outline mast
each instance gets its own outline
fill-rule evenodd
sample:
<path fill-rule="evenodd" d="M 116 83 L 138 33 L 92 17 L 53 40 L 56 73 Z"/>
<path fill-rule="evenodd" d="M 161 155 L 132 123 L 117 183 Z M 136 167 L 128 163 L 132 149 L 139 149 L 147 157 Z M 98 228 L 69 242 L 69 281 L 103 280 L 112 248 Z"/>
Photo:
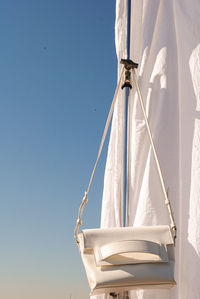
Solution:
<path fill-rule="evenodd" d="M 129 89 L 131 89 L 127 86 L 125 86 L 125 106 L 124 135 L 124 159 L 123 163 L 124 165 L 123 178 L 124 176 L 123 183 L 123 226 L 127 226 L 127 205 L 128 201 L 127 184 L 128 155 L 127 156 L 128 142 L 128 107 L 129 93 Z M 127 0 L 127 26 L 126 30 L 127 34 L 126 41 L 126 47 L 127 55 L 126 59 L 130 59 L 130 41 L 131 21 L 131 0 Z"/>

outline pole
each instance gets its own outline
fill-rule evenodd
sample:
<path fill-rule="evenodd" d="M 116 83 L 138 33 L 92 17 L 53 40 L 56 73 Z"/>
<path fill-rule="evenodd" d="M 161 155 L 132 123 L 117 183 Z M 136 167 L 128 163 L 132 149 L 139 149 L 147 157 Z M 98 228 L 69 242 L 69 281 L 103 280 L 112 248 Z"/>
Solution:
<path fill-rule="evenodd" d="M 127 153 L 128 145 L 128 107 L 129 91 L 132 87 L 130 78 L 131 74 L 131 69 L 137 68 L 138 64 L 130 60 L 130 41 L 131 19 L 131 0 L 127 0 L 127 32 L 126 49 L 127 55 L 126 59 L 121 59 L 120 64 L 121 62 L 124 66 L 125 70 L 125 79 L 121 89 L 125 89 L 125 107 L 124 134 L 124 151 L 123 156 L 124 154 L 123 161 L 123 226 L 125 227 L 127 224 L 127 205 L 128 201 L 127 182 L 128 157 Z M 128 291 L 123 291 L 125 292 L 115 293 L 111 293 L 108 295 L 114 298 L 125 299 L 129 299 Z"/>
<path fill-rule="evenodd" d="M 124 187 L 123 185 L 124 190 L 123 199 L 123 220 L 124 228 L 127 224 L 127 205 L 128 201 L 127 184 L 127 179 L 128 159 L 127 151 L 128 147 L 128 109 L 129 89 L 130 89 L 127 85 L 127 87 L 125 87 L 125 109 L 124 138 L 124 162 L 123 160 L 124 166 L 124 170 L 123 174 L 124 178 Z M 131 0 L 127 0 L 127 36 L 126 43 L 127 59 L 130 59 L 130 39 L 131 19 Z M 124 292 L 123 295 L 123 299 L 128 298 L 128 292 Z"/>
<path fill-rule="evenodd" d="M 127 157 L 128 157 L 127 153 L 128 135 L 128 108 L 129 90 L 130 88 L 129 87 L 125 87 L 125 114 L 124 133 L 124 162 L 123 160 L 124 166 L 124 170 L 123 174 L 124 178 L 123 187 L 123 225 L 126 226 L 127 224 L 127 204 L 128 200 L 127 195 L 127 165 L 128 161 Z M 131 0 L 127 0 L 127 34 L 126 45 L 127 55 L 127 59 L 130 59 L 130 39 L 131 19 Z"/>

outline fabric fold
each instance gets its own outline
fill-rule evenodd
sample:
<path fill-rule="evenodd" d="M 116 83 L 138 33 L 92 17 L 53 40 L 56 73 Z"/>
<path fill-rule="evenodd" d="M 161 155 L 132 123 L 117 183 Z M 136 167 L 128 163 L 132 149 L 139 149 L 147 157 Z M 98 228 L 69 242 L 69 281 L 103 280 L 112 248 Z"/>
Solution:
<path fill-rule="evenodd" d="M 169 196 L 174 210 L 178 231 L 175 256 L 176 262 L 176 275 L 177 286 L 170 290 L 142 290 L 130 292 L 130 299 L 189 299 L 199 299 L 200 289 L 199 279 L 200 275 L 200 146 L 200 37 L 200 5 L 198 0 L 190 2 L 186 0 L 169 1 L 132 0 L 131 19 L 131 59 L 140 65 L 137 71 L 138 80 L 152 132 L 166 187 L 169 191 Z M 169 224 L 167 209 L 163 203 L 163 197 L 152 151 L 139 101 L 133 87 L 130 93 L 129 101 L 128 162 L 128 226 Z M 123 202 L 123 141 L 124 119 L 124 95 L 122 91 L 116 104 L 112 125 L 105 173 L 101 223 L 101 227 L 122 226 Z M 125 57 L 126 51 L 126 0 L 116 0 L 116 22 L 115 26 L 116 48 L 118 60 Z M 96 296 L 92 299 L 108 299 L 104 296 Z"/>

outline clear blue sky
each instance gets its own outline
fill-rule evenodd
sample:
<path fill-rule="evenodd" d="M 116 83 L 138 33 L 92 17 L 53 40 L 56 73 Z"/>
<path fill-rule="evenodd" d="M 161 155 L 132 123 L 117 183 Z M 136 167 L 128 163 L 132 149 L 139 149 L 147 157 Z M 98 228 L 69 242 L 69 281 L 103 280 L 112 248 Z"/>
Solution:
<path fill-rule="evenodd" d="M 72 293 L 72 299 L 87 299 L 89 290 L 78 250 L 73 239 L 73 231 L 80 202 L 89 182 L 89 178 L 96 156 L 101 136 L 116 84 L 117 66 L 114 39 L 115 1 L 79 0 L 75 1 L 59 0 L 2 0 L 0 4 L 0 204 L 0 235 L 1 239 L 0 252 L 0 299 L 68 299 Z M 89 202 L 84 216 L 86 227 L 98 227 L 100 221 L 101 201 L 106 151 L 105 147 L 89 198 Z"/>

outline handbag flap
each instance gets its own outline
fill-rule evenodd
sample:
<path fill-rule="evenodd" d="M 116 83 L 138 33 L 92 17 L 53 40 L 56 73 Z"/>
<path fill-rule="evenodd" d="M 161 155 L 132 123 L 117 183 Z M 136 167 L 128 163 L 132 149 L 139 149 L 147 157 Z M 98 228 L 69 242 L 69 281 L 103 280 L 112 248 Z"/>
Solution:
<path fill-rule="evenodd" d="M 94 248 L 100 247 L 113 242 L 130 240 L 134 241 L 144 240 L 161 244 L 166 245 L 164 246 L 173 244 L 173 240 L 170 229 L 168 225 L 162 225 L 158 226 L 151 226 L 129 227 L 106 228 L 90 229 L 86 229 L 81 232 L 78 237 L 80 242 L 81 251 L 94 250 Z"/>
<path fill-rule="evenodd" d="M 168 257 L 166 247 L 157 243 L 144 240 L 127 240 L 123 241 L 112 242 L 107 244 L 100 247 L 95 247 L 94 250 L 95 261 L 97 266 L 116 265 L 130 264 L 145 263 L 159 263 L 168 262 Z"/>

